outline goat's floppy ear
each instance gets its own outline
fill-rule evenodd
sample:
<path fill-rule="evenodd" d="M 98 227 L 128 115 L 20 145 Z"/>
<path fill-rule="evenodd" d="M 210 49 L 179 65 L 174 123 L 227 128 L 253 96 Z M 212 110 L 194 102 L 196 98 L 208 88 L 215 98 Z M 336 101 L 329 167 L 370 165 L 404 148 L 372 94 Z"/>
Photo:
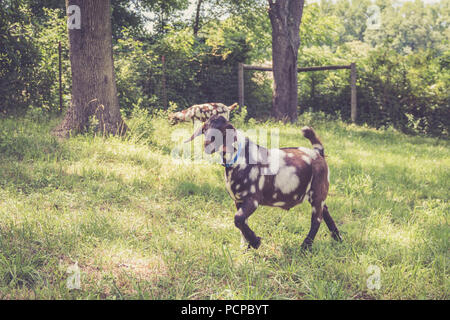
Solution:
<path fill-rule="evenodd" d="M 198 136 L 202 134 L 203 134 L 204 125 L 203 125 L 199 127 L 189 139 L 184 142 L 187 143 L 191 141 L 197 137 Z"/>
<path fill-rule="evenodd" d="M 229 123 L 225 117 L 217 115 L 216 115 L 212 117 L 211 117 L 209 121 L 210 121 L 211 125 L 213 128 L 221 130 L 225 128 Z"/>

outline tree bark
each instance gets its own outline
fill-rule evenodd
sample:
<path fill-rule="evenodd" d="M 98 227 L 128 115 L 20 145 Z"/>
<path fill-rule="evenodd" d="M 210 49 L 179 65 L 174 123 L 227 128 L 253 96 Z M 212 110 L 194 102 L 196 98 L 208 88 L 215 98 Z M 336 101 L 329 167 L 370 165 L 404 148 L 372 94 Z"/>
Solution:
<path fill-rule="evenodd" d="M 112 50 L 112 36 L 110 12 L 110 0 L 66 0 L 66 7 L 77 5 L 80 9 L 81 28 L 69 28 L 69 48 L 72 78 L 72 90 L 71 105 L 62 122 L 53 132 L 57 135 L 63 137 L 87 130 L 89 123 L 89 117 L 94 116 L 98 122 L 96 130 L 106 134 L 124 134 L 127 128 L 120 114 L 115 77 Z"/>
<path fill-rule="evenodd" d="M 201 8 L 203 0 L 197 0 L 196 12 L 194 21 L 193 26 L 193 33 L 194 37 L 197 37 L 199 29 L 200 29 L 200 16 Z"/>
<path fill-rule="evenodd" d="M 299 30 L 303 11 L 304 0 L 269 0 L 269 16 L 272 27 L 272 55 L 274 83 L 272 116 L 279 120 L 295 122 L 297 119 L 298 91 L 297 83 L 297 69 L 298 51 L 300 44 Z"/>

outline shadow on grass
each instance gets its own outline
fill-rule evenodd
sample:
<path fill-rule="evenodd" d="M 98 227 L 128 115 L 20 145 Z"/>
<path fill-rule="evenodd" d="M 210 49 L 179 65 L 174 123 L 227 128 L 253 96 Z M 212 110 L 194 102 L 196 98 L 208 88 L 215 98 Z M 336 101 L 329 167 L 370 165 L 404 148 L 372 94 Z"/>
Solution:
<path fill-rule="evenodd" d="M 176 195 L 179 197 L 188 197 L 197 195 L 204 196 L 207 198 L 217 198 L 218 196 L 222 199 L 224 196 L 228 196 L 225 191 L 224 188 L 220 188 L 207 183 L 198 184 L 194 182 L 190 181 L 181 181 L 176 185 L 174 190 Z"/>

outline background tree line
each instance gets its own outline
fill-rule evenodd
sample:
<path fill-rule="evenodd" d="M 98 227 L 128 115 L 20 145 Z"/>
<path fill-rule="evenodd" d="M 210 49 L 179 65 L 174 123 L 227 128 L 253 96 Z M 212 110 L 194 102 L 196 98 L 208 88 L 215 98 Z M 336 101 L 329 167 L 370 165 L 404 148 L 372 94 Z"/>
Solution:
<path fill-rule="evenodd" d="M 136 108 L 151 110 L 184 108 L 195 103 L 218 101 L 228 104 L 237 101 L 237 62 L 253 64 L 271 63 L 271 24 L 267 13 L 268 3 L 263 0 L 194 0 L 139 0 L 133 1 L 111 0 L 114 61 L 119 101 L 123 113 L 128 114 Z M 353 1 L 345 0 L 323 1 L 305 4 L 300 32 L 301 41 L 298 56 L 299 66 L 315 66 L 356 62 L 358 69 L 358 96 L 359 122 L 378 127 L 393 126 L 405 132 L 424 133 L 448 137 L 450 124 L 450 57 L 449 43 L 450 0 L 442 0 L 434 4 L 426 4 L 419 0 L 404 3 L 388 0 L 374 1 L 380 9 L 381 27 L 374 30 L 367 27 L 369 0 Z M 64 99 L 66 108 L 70 100 L 71 85 L 65 7 L 64 2 L 54 0 L 36 1 L 2 0 L 0 8 L 0 112 L 4 114 L 19 114 L 25 112 L 44 112 L 53 113 L 58 111 L 58 41 L 63 43 L 63 77 Z M 346 119 L 350 118 L 349 102 L 350 92 L 347 70 L 299 74 L 298 113 L 310 110 L 322 112 Z M 272 76 L 259 72 L 245 72 L 246 102 L 249 116 L 262 119 L 269 117 L 272 104 Z"/>

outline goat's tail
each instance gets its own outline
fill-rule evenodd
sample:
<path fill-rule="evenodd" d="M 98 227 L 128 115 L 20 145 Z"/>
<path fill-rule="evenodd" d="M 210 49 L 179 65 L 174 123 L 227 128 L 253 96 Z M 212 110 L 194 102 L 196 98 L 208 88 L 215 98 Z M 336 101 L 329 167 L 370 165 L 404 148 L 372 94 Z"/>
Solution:
<path fill-rule="evenodd" d="M 228 106 L 229 110 L 229 111 L 233 111 L 239 104 L 237 103 L 235 103 L 230 106 Z"/>
<path fill-rule="evenodd" d="M 313 129 L 310 127 L 306 126 L 302 128 L 302 132 L 305 138 L 306 138 L 310 141 L 312 145 L 314 150 L 318 151 L 321 156 L 324 157 L 324 148 L 321 141 L 320 140 Z"/>

